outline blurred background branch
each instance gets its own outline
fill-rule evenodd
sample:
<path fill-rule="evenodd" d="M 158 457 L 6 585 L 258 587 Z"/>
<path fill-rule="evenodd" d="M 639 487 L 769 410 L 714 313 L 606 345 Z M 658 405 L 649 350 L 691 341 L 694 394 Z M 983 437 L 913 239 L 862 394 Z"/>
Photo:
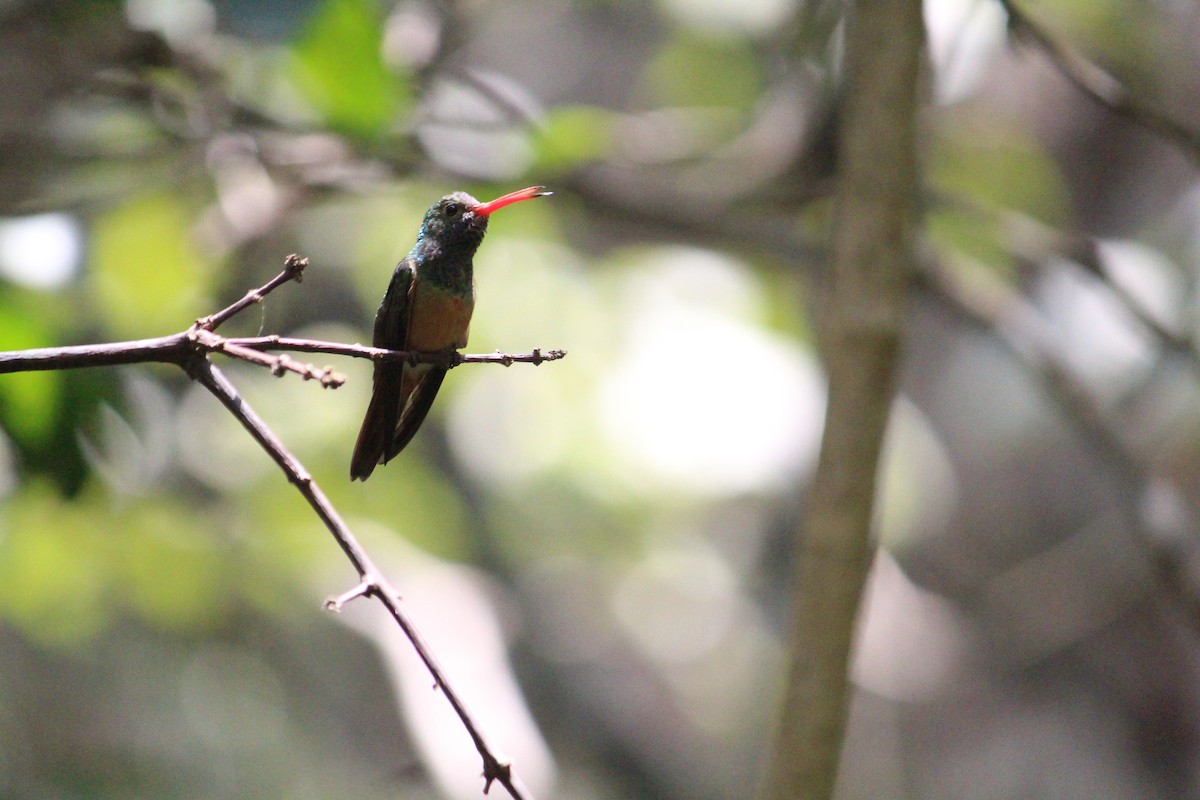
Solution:
<path fill-rule="evenodd" d="M 1200 134 L 1162 112 L 1130 91 L 1115 77 L 1068 45 L 1062 43 L 1025 13 L 1014 0 L 998 0 L 1007 14 L 1009 29 L 1018 40 L 1028 43 L 1042 51 L 1068 80 L 1087 96 L 1111 112 L 1149 130 L 1178 147 L 1196 163 L 1200 165 Z"/>

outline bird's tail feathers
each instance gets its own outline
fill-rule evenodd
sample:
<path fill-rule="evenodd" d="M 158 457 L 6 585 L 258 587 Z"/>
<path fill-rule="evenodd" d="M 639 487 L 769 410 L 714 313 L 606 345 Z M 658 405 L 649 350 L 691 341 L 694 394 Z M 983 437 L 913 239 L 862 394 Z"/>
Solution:
<path fill-rule="evenodd" d="M 403 376 L 403 367 L 387 367 L 380 365 L 375 372 L 373 393 L 358 436 L 351 461 L 350 474 L 352 480 L 366 480 L 381 461 L 393 437 L 399 414 L 400 393 Z"/>

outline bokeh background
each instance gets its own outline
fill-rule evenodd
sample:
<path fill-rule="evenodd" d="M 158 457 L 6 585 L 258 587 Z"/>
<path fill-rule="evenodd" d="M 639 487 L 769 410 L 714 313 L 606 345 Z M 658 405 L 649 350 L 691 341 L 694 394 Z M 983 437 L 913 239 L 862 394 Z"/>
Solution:
<path fill-rule="evenodd" d="M 842 3 L 751 0 L 436 3 L 378 0 L 10 0 L 0 1 L 0 350 L 173 334 L 267 280 L 291 251 L 311 258 L 309 272 L 224 329 L 364 342 L 393 264 L 409 249 L 425 207 L 454 188 L 485 198 L 538 182 L 556 195 L 498 213 L 476 262 L 479 299 L 469 351 L 568 349 L 561 363 L 455 369 L 415 444 L 363 485 L 347 481 L 348 458 L 369 393 L 369 364 L 338 360 L 349 383 L 335 391 L 231 362 L 221 367 L 316 478 L 398 586 L 490 735 L 538 797 L 742 799 L 753 792 L 775 716 L 794 538 L 820 436 L 825 389 L 812 329 L 814 286 L 824 272 L 840 90 Z M 908 317 L 903 378 L 888 437 L 878 515 L 880 549 L 863 615 L 840 797 L 850 798 L 1200 797 L 1199 362 L 1196 349 L 1200 214 L 1197 154 L 1084 97 L 1039 50 L 1008 36 L 1006 11 L 993 0 L 928 0 L 929 51 L 921 140 L 924 230 L 920 287 Z M 319 605 L 356 576 L 297 493 L 216 402 L 172 367 L 150 366 L 0 376 L 0 798 L 479 797 L 479 761 L 395 628 L 365 602 L 333 617 Z M 1030 2 L 1026 10 L 1062 43 L 1121 79 L 1136 99 L 1200 130 L 1200 6 L 1167 0 Z"/>

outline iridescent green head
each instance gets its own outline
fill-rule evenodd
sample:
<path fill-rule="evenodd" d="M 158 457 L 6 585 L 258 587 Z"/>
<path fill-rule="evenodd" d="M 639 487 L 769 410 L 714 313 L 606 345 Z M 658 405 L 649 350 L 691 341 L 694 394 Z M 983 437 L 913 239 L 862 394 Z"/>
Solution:
<path fill-rule="evenodd" d="M 442 248 L 473 254 L 486 233 L 489 215 L 502 207 L 524 200 L 551 194 L 541 186 L 534 186 L 508 194 L 489 202 L 481 203 L 466 192 L 455 192 L 442 198 L 428 210 L 422 223 L 418 238 L 418 248 L 424 239 L 435 241 Z"/>

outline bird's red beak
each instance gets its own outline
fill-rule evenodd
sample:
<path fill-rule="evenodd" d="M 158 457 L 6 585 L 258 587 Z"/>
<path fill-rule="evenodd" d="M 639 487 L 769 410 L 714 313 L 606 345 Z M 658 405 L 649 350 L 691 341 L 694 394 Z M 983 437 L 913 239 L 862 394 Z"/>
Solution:
<path fill-rule="evenodd" d="M 544 186 L 532 186 L 502 196 L 494 200 L 476 205 L 473 210 L 477 215 L 485 217 L 497 210 L 513 203 L 538 197 L 551 195 L 553 192 L 546 191 Z"/>

